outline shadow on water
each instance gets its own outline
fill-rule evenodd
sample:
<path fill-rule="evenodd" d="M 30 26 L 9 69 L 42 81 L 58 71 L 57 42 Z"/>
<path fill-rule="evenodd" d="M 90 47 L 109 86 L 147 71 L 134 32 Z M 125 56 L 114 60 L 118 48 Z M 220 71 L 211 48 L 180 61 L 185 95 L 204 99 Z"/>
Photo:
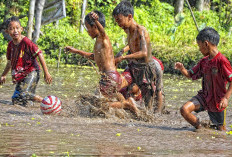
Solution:
<path fill-rule="evenodd" d="M 139 124 L 125 124 L 115 123 L 113 124 L 125 127 L 131 126 L 138 127 L 142 128 L 140 127 L 149 128 L 153 128 L 161 130 L 172 131 L 192 131 L 196 130 L 193 128 L 183 127 L 179 128 L 181 127 L 173 127 L 163 126 L 155 125 Z"/>
<path fill-rule="evenodd" d="M 10 101 L 4 100 L 0 100 L 0 102 L 1 104 L 12 105 L 12 102 Z"/>
<path fill-rule="evenodd" d="M 10 110 L 5 113 L 7 113 L 19 116 L 32 115 L 33 115 L 33 113 L 27 112 L 23 112 L 12 110 Z"/>

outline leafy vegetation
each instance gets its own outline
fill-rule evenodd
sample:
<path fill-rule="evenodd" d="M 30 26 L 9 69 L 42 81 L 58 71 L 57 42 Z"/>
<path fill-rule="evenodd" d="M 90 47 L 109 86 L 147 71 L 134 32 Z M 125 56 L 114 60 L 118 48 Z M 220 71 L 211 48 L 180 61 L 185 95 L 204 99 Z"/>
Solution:
<path fill-rule="evenodd" d="M 173 72 L 173 64 L 177 61 L 183 62 L 188 68 L 193 66 L 202 56 L 198 49 L 195 39 L 198 33 L 195 25 L 188 8 L 184 8 L 184 13 L 177 15 L 174 19 L 174 7 L 168 3 L 160 2 L 159 0 L 145 1 L 133 1 L 136 6 L 134 7 L 135 11 L 134 19 L 140 24 L 144 25 L 149 32 L 153 49 L 153 55 L 163 61 L 165 67 L 165 71 Z M 55 63 L 61 50 L 61 61 L 64 63 L 83 64 L 87 63 L 85 59 L 77 55 L 71 54 L 67 55 L 63 53 L 64 46 L 69 45 L 88 52 L 92 52 L 94 43 L 94 40 L 89 37 L 86 31 L 79 33 L 80 20 L 82 0 L 66 0 L 66 5 L 67 17 L 59 21 L 59 26 L 52 23 L 42 27 L 43 36 L 41 36 L 38 42 L 39 47 L 45 51 L 48 62 Z M 112 12 L 115 7 L 121 0 L 89 0 L 86 14 L 93 10 L 100 10 L 106 15 L 106 31 L 112 43 L 114 53 L 116 53 L 126 45 L 126 34 L 115 22 L 112 16 Z M 219 33 L 221 37 L 219 49 L 228 58 L 232 61 L 231 54 L 231 46 L 232 48 L 230 23 L 227 23 L 225 28 L 225 19 L 222 23 L 222 13 L 220 14 L 214 10 L 200 12 L 194 11 L 194 14 L 200 30 L 206 26 L 210 26 L 216 29 Z M 0 55 L 4 55 L 7 45 L 7 41 L 4 40 L 2 35 L 0 35 Z M 26 27 L 27 21 L 27 17 L 21 19 L 23 27 Z M 28 4 L 25 4 L 21 14 L 26 14 L 27 10 Z M 0 11 L 0 16 L 3 16 L 4 3 L 0 1 L 0 5 L 3 6 Z M 125 63 L 120 66 L 125 66 Z"/>

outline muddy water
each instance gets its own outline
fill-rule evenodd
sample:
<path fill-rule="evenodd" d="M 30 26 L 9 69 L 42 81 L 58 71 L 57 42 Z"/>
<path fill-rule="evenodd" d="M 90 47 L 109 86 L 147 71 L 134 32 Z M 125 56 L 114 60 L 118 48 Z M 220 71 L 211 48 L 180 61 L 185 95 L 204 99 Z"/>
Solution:
<path fill-rule="evenodd" d="M 63 101 L 61 116 L 48 116 L 42 115 L 39 108 L 39 104 L 35 104 L 27 107 L 15 106 L 10 105 L 10 99 L 14 89 L 9 76 L 5 85 L 0 87 L 0 103 L 1 107 L 0 114 L 0 156 L 127 156 L 225 156 L 232 156 L 232 135 L 227 135 L 218 131 L 206 130 L 195 132 L 193 128 L 183 120 L 178 111 L 180 106 L 190 98 L 197 93 L 200 88 L 200 81 L 190 81 L 182 77 L 173 75 L 164 75 L 165 105 L 170 114 L 157 115 L 152 115 L 155 119 L 151 122 L 139 121 L 133 118 L 128 118 L 130 115 L 129 111 L 124 111 L 118 110 L 113 112 L 113 114 L 94 115 L 87 113 L 80 113 L 81 100 L 80 95 L 94 95 L 97 91 L 99 77 L 93 68 L 72 66 L 64 66 L 58 70 L 51 65 L 49 69 L 53 77 L 53 84 L 48 86 L 45 83 L 42 76 L 37 89 L 37 94 L 44 97 L 48 95 L 56 95 Z M 227 131 L 231 130 L 232 121 L 231 106 L 227 110 Z M 203 121 L 208 121 L 207 113 L 202 112 L 197 115 Z M 126 112 L 129 116 L 124 117 L 114 116 L 120 113 L 125 114 Z M 4 69 L 4 65 L 0 64 L 0 71 Z"/>

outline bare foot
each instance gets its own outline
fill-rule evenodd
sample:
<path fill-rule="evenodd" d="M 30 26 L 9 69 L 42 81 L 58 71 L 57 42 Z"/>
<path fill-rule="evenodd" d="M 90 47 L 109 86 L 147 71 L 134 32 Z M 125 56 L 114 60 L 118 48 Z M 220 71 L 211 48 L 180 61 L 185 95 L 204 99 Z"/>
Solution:
<path fill-rule="evenodd" d="M 140 111 L 137 107 L 136 102 L 131 96 L 128 100 L 129 101 L 131 110 L 137 115 L 135 116 L 139 116 L 140 115 Z"/>

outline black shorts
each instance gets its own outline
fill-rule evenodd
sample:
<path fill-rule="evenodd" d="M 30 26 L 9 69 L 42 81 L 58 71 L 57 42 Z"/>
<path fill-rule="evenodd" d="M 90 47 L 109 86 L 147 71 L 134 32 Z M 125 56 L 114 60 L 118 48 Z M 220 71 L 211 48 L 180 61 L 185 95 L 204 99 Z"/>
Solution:
<path fill-rule="evenodd" d="M 38 71 L 33 71 L 27 75 L 24 79 L 16 84 L 16 87 L 14 93 L 12 97 L 12 101 L 14 105 L 15 104 L 19 103 L 19 105 L 23 105 L 24 106 L 26 105 L 28 100 L 33 100 L 35 96 L 35 93 L 36 87 L 39 81 L 40 77 L 40 72 Z"/>
<path fill-rule="evenodd" d="M 224 124 L 224 110 L 221 112 L 212 112 L 208 111 L 208 114 L 211 121 L 214 125 L 219 126 Z M 200 104 L 200 106 L 199 110 L 198 110 L 194 112 L 198 113 L 202 111 L 206 111 L 205 110 L 202 104 L 200 103 L 201 101 L 198 96 L 195 96 L 189 100 L 192 102 L 193 102 L 194 105 L 199 104 Z"/>
<path fill-rule="evenodd" d="M 224 110 L 221 112 L 212 112 L 208 111 L 208 114 L 212 123 L 217 126 L 221 126 L 224 125 L 224 113 L 225 115 Z"/>

